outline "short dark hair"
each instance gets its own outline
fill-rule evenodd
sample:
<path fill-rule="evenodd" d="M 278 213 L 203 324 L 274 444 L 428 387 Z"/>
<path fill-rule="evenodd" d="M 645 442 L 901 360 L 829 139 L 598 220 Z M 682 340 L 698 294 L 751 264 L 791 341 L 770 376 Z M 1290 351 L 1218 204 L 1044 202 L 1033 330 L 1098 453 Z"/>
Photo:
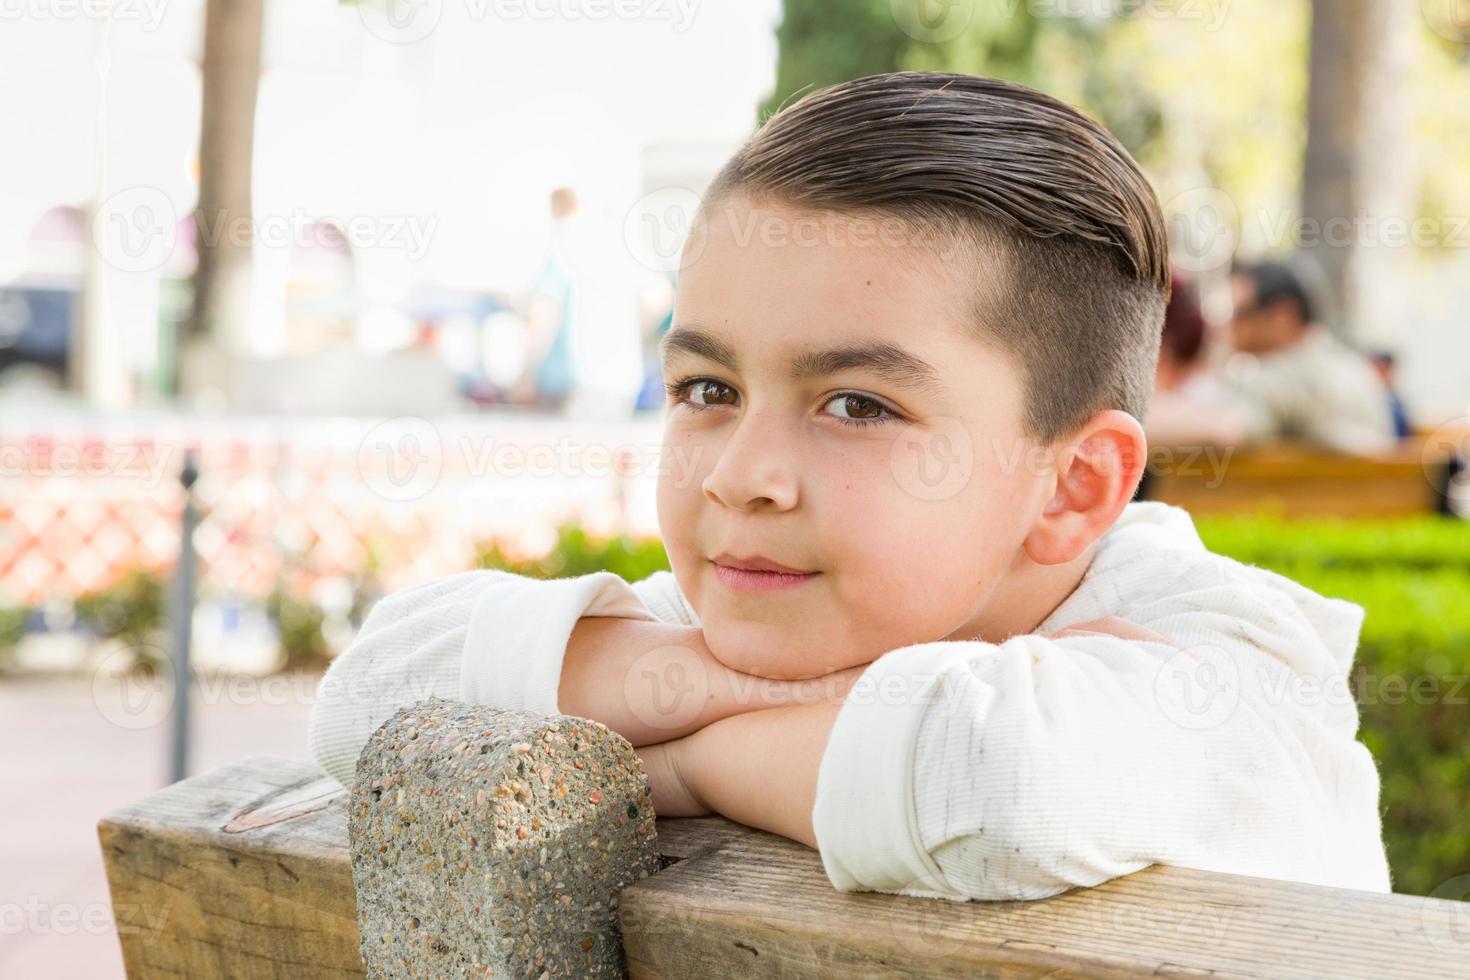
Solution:
<path fill-rule="evenodd" d="M 1166 228 L 1155 193 L 1129 153 L 1107 130 L 1075 109 L 1034 89 L 997 79 L 947 72 L 907 71 L 868 76 L 813 93 L 771 116 L 715 177 L 705 195 L 704 208 L 738 191 L 801 209 L 901 218 L 912 227 L 938 232 L 968 246 L 966 256 L 987 256 L 1003 266 L 998 288 L 976 277 L 974 335 L 1015 356 L 1025 380 L 1027 433 L 1047 442 L 1075 431 L 1098 411 L 1116 407 L 1143 419 L 1151 397 L 1164 311 L 1170 287 Z"/>
<path fill-rule="evenodd" d="M 1238 265 L 1232 269 L 1232 275 L 1240 277 L 1251 283 L 1254 295 L 1253 303 L 1257 307 L 1266 307 L 1281 299 L 1285 299 L 1296 305 L 1303 324 L 1314 323 L 1316 312 L 1312 300 L 1300 277 L 1289 264 L 1279 261 L 1263 261 L 1254 263 Z"/>

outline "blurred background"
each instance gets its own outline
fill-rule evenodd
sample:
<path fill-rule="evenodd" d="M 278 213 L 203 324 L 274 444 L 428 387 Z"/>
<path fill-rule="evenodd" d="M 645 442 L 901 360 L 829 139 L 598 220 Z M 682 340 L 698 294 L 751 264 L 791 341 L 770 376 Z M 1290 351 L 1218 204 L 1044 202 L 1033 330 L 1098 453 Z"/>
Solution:
<path fill-rule="evenodd" d="M 701 189 L 769 113 L 815 88 L 880 71 L 935 68 L 1016 79 L 1074 103 L 1112 129 L 1149 174 L 1169 221 L 1177 285 L 1162 350 L 1145 496 L 1189 507 L 1211 547 L 1366 606 L 1368 615 L 1350 689 L 1382 773 L 1385 831 L 1397 892 L 1470 898 L 1470 524 L 1464 461 L 1470 444 L 1470 0 L 59 0 L 0 0 L 0 561 L 0 962 L 0 976 L 120 976 L 122 964 L 94 830 L 98 817 L 175 779 L 254 753 L 302 756 L 315 681 L 384 591 L 478 566 L 556 577 L 608 567 L 632 581 L 666 566 L 652 508 L 664 403 L 655 345 L 670 323 L 677 254 Z"/>

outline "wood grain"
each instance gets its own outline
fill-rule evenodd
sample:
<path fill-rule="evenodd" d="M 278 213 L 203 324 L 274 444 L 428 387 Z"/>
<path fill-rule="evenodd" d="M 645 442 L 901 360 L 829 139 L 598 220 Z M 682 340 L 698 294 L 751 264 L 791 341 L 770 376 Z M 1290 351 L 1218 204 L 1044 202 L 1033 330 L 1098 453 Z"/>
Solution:
<path fill-rule="evenodd" d="M 1465 903 L 1354 891 L 1162 866 L 1036 902 L 953 902 L 833 890 L 815 852 L 795 843 L 716 818 L 659 821 L 659 846 L 665 869 L 623 891 L 620 906 L 628 968 L 633 977 L 866 976 L 965 977 L 1464 977 L 1470 974 L 1470 908 Z M 346 833 L 345 793 L 306 761 L 255 757 L 167 788 L 104 818 L 98 827 L 129 977 L 336 977 L 362 974 Z"/>

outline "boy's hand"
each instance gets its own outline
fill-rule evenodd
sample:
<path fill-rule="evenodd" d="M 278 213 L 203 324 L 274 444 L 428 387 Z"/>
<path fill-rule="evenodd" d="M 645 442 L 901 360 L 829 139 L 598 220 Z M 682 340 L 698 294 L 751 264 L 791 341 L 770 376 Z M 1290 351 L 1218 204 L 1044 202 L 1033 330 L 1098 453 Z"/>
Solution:
<path fill-rule="evenodd" d="M 823 701 L 740 714 L 708 726 L 685 738 L 637 749 L 647 771 L 657 817 L 685 817 L 719 813 L 731 820 L 781 835 L 815 848 L 817 844 L 811 818 L 821 759 L 844 698 L 834 697 Z"/>
<path fill-rule="evenodd" d="M 1178 646 L 1172 640 L 1152 630 L 1136 625 L 1118 617 L 1110 616 L 1099 619 L 1075 624 L 1050 634 L 1044 634 L 1054 639 L 1069 636 L 1096 635 L 1107 635 L 1129 640 L 1163 643 L 1172 646 Z"/>
<path fill-rule="evenodd" d="M 706 816 L 712 812 L 695 794 L 684 778 L 680 768 L 688 739 L 684 738 L 642 747 L 636 750 L 644 764 L 652 793 L 652 805 L 657 818 Z"/>
<path fill-rule="evenodd" d="M 777 680 L 740 673 L 719 662 L 708 649 L 702 629 L 619 617 L 584 617 L 576 624 L 568 642 L 559 685 L 558 708 L 563 713 L 591 718 L 608 726 L 638 747 L 684 737 L 713 723 L 746 712 L 841 699 L 867 667 L 863 664 L 817 678 L 801 680 Z"/>

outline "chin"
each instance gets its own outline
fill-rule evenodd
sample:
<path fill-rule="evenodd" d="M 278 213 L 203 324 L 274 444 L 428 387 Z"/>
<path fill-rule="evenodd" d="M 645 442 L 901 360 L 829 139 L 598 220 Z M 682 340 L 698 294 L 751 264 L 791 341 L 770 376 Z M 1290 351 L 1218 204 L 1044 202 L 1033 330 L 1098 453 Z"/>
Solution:
<path fill-rule="evenodd" d="M 783 637 L 784 642 L 772 643 L 763 636 L 769 630 L 744 624 L 725 628 L 706 622 L 703 627 L 706 643 L 714 657 L 730 669 L 753 676 L 779 680 L 794 680 L 823 675 L 831 671 L 818 664 L 806 662 L 791 644 L 789 636 Z"/>
<path fill-rule="evenodd" d="M 706 622 L 703 627 L 706 643 L 714 657 L 727 667 L 748 675 L 776 680 L 799 680 L 821 677 L 844 668 L 870 662 L 873 658 L 869 656 L 848 657 L 846 662 L 830 662 L 831 651 L 841 643 L 814 637 L 795 640 L 785 627 L 755 627 L 745 623 L 725 628 Z M 828 656 L 820 658 L 812 656 L 813 650 L 826 652 Z M 779 638 L 773 642 L 765 636 L 774 630 Z"/>

